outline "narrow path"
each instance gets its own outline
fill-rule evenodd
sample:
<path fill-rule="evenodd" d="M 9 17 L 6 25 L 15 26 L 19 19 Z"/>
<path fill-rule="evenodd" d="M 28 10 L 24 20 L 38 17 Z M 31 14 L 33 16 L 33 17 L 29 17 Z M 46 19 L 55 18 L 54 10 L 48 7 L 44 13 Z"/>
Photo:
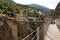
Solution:
<path fill-rule="evenodd" d="M 47 35 L 45 35 L 45 40 L 60 40 L 60 33 L 56 25 L 57 24 L 50 24 L 48 28 Z"/>

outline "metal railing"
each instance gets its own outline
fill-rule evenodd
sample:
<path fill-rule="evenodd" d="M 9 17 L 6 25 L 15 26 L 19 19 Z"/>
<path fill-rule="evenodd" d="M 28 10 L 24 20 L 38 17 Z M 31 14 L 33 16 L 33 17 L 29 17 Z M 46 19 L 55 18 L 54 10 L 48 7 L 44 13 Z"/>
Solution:
<path fill-rule="evenodd" d="M 25 40 L 29 37 L 35 33 L 35 35 L 30 39 L 33 40 L 40 40 L 40 34 L 44 29 L 46 27 L 42 27 L 40 30 L 40 27 L 36 27 L 38 28 L 35 30 L 24 38 L 21 40 Z M 22 21 L 20 19 L 13 19 L 16 21 L 20 21 L 20 22 Z M 46 35 L 52 40 L 48 34 L 44 34 Z M 23 21 L 21 22 L 30 22 L 28 21 Z M 44 22 L 42 21 L 36 21 L 38 22 Z M 29 21 L 31 22 L 35 22 L 35 21 Z M 10 19 L 9 18 L 9 20 L 10 20 Z M 12 20 L 12 19 L 11 18 L 11 20 Z M 35 39 L 35 37 L 36 37 L 36 38 Z"/>
<path fill-rule="evenodd" d="M 37 29 L 24 38 L 22 39 L 25 40 L 29 37 L 35 32 L 37 33 L 32 37 L 32 39 L 31 40 L 41 40 L 40 37 L 41 37 L 40 34 L 44 29 L 46 27 L 42 27 L 40 30 L 40 27 L 37 27 Z M 53 40 L 48 34 L 43 32 L 44 33 L 43 36 L 46 35 L 47 35 L 50 40 Z M 45 40 L 44 37 L 42 38 Z M 48 21 L 48 23 L 49 23 L 49 22 Z M 36 39 L 35 38 L 36 36 Z"/>
<path fill-rule="evenodd" d="M 46 27 L 42 27 L 40 30 L 40 27 L 36 27 L 38 28 L 35 30 L 24 38 L 21 40 L 26 40 L 27 39 L 32 35 L 35 33 L 35 35 L 30 39 L 33 40 L 42 40 L 40 38 L 40 34 L 44 29 Z M 8 20 L 12 20 L 13 19 L 13 21 L 16 20 L 14 21 L 26 22 L 44 22 L 42 21 L 26 21 L 18 19 L 14 19 L 13 18 L 11 19 Z M 48 35 L 47 36 L 52 40 L 52 38 L 50 38 L 51 37 L 47 34 L 44 35 Z M 44 33 L 44 32 L 43 31 L 43 33 Z"/>
<path fill-rule="evenodd" d="M 36 32 L 36 30 L 34 31 L 28 35 L 24 38 L 22 39 L 25 40 L 29 37 L 35 32 Z M 34 38 L 33 36 L 32 40 Z"/>
<path fill-rule="evenodd" d="M 32 39 L 30 40 L 34 40 L 36 36 L 38 38 L 35 40 L 40 40 L 40 34 L 39 36 L 40 33 L 44 28 L 45 27 L 41 28 L 41 29 L 40 31 L 40 27 L 36 27 L 38 28 L 35 30 L 24 38 L 22 39 L 25 40 L 29 37 L 35 32 L 37 33 L 32 37 Z"/>

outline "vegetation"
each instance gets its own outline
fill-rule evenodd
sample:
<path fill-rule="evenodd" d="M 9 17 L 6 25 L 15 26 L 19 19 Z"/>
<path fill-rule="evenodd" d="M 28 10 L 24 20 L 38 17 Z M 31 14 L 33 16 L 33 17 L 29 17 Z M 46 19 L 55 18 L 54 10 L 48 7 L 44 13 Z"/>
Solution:
<path fill-rule="evenodd" d="M 6 0 L 0 0 L 0 14 L 2 14 L 11 15 L 11 16 L 15 14 L 15 13 L 19 13 L 20 12 L 18 8 L 17 9 L 18 5 L 17 7 L 14 3 L 7 2 Z"/>
<path fill-rule="evenodd" d="M 18 4 L 13 2 L 9 2 L 6 0 L 0 0 L 0 14 L 4 14 L 13 16 L 14 14 L 23 13 L 29 15 L 27 16 L 32 16 L 30 15 L 36 11 L 37 12 L 40 10 L 26 5 Z"/>
<path fill-rule="evenodd" d="M 46 17 L 46 16 L 43 11 L 40 10 L 32 7 L 34 7 L 26 6 L 27 5 L 17 4 L 13 2 L 9 2 L 5 0 L 0 0 L 0 14 L 5 14 L 9 16 L 13 16 L 14 17 L 15 14 L 20 14 L 20 13 L 23 13 L 24 16 L 25 16 L 24 14 L 27 14 L 27 16 L 32 17 L 32 18 L 36 17 L 37 18 L 39 17 L 39 19 L 35 19 L 33 20 L 33 19 L 29 19 L 26 16 L 27 20 L 29 20 L 29 21 L 40 20 L 41 19 L 41 20 L 44 20 L 44 17 Z M 34 22 L 29 22 L 29 24 L 27 24 L 25 23 L 26 25 L 29 25 L 29 29 L 28 29 L 29 33 L 30 33 L 35 30 L 38 27 L 36 26 L 37 24 L 34 23 Z M 20 28 L 20 30 L 22 31 L 21 34 L 18 33 L 18 35 L 21 35 L 23 31 L 25 32 L 27 28 L 24 27 L 25 25 L 23 25 L 23 28 L 25 28 L 25 30 Z M 44 15 L 41 15 L 39 14 L 39 11 L 43 12 Z M 19 15 L 20 16 L 20 15 Z M 39 15 L 40 15 L 40 16 Z M 21 25 L 20 25 L 21 26 Z M 24 33 L 23 34 L 24 34 Z"/>

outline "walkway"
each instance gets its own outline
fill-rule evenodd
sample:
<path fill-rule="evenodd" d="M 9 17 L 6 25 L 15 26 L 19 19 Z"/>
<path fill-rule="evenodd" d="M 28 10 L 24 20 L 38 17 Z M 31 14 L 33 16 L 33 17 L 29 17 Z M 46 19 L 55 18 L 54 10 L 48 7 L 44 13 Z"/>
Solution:
<path fill-rule="evenodd" d="M 47 35 L 45 35 L 45 40 L 60 40 L 60 33 L 56 25 L 57 24 L 50 24 L 48 28 Z"/>

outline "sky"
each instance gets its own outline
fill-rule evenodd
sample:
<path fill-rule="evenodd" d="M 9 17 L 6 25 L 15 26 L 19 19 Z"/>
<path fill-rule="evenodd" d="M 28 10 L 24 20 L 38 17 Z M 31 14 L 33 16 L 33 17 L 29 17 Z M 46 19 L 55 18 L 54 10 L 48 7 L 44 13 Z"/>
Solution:
<path fill-rule="evenodd" d="M 57 5 L 60 0 L 12 0 L 15 1 L 17 3 L 26 5 L 31 4 L 36 4 L 44 6 L 51 9 L 55 9 Z"/>

